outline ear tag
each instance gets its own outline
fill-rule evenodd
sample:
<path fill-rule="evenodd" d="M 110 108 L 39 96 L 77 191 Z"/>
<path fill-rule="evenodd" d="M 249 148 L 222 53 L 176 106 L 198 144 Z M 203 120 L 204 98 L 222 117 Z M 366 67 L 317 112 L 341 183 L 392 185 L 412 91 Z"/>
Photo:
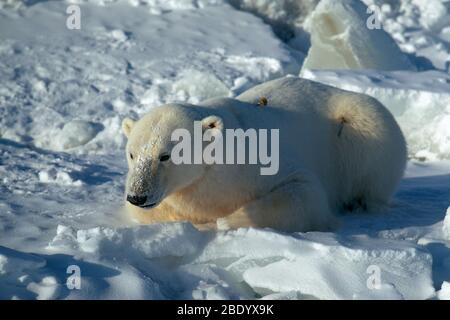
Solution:
<path fill-rule="evenodd" d="M 265 106 L 269 103 L 268 102 L 267 98 L 263 96 L 264 97 L 260 97 L 258 101 L 257 105 L 261 107 Z"/>
<path fill-rule="evenodd" d="M 342 117 L 340 123 L 338 132 L 337 136 L 340 137 L 342 133 L 344 126 L 345 123 L 347 123 L 346 119 Z"/>

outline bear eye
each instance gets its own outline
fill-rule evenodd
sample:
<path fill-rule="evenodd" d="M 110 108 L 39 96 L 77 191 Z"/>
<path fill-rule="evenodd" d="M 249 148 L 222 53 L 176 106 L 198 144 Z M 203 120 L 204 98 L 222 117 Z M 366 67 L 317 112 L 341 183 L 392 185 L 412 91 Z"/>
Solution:
<path fill-rule="evenodd" d="M 131 159 L 135 158 L 134 157 L 132 153 L 129 154 L 130 158 Z"/>
<path fill-rule="evenodd" d="M 163 162 L 166 161 L 170 159 L 170 155 L 168 154 L 164 154 L 160 156 L 159 159 L 162 163 Z"/>

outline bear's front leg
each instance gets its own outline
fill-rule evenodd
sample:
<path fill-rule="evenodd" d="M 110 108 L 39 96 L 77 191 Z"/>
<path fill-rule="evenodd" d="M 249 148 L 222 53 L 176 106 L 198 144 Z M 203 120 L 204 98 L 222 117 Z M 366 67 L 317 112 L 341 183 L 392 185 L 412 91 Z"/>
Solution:
<path fill-rule="evenodd" d="M 217 220 L 217 226 L 219 230 L 230 229 L 234 229 L 242 227 L 255 227 L 260 228 L 267 227 L 289 232 L 317 230 L 330 230 L 337 227 L 337 218 L 331 213 L 325 192 L 319 181 L 313 176 L 303 173 L 297 173 L 290 176 L 282 183 L 278 185 L 265 195 L 242 207 L 227 217 L 221 218 Z"/>

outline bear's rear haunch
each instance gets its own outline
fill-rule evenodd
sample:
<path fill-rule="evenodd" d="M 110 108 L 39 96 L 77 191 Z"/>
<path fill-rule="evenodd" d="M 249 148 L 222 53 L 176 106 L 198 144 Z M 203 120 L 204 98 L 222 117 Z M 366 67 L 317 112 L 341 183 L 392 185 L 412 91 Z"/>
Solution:
<path fill-rule="evenodd" d="M 407 154 L 405 141 L 400 129 L 391 114 L 380 102 L 368 96 L 349 92 L 300 78 L 285 77 L 256 86 L 233 99 L 225 98 L 208 100 L 198 105 L 180 104 L 171 104 L 155 108 L 137 122 L 127 118 L 123 122 L 123 130 L 128 139 L 126 151 L 129 168 L 126 189 L 126 210 L 132 219 L 140 223 L 153 223 L 171 221 L 190 221 L 200 228 L 214 228 L 223 229 L 245 227 L 268 227 L 284 231 L 330 230 L 337 226 L 337 214 L 346 211 L 379 211 L 387 207 L 405 168 Z M 171 157 L 176 144 L 172 135 L 178 128 L 194 136 L 196 123 L 200 123 L 200 132 L 205 133 L 213 128 L 216 133 L 234 129 L 279 130 L 278 148 L 271 148 L 272 152 L 279 150 L 278 172 L 272 175 L 261 175 L 260 167 L 254 164 L 188 163 L 177 164 Z"/>

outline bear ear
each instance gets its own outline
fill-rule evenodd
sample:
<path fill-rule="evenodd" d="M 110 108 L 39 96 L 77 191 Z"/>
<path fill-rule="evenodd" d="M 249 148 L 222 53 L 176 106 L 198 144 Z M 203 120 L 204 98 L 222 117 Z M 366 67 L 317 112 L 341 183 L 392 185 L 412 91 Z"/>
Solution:
<path fill-rule="evenodd" d="M 131 131 L 135 123 L 135 121 L 129 118 L 125 118 L 122 122 L 122 128 L 123 132 L 127 138 L 128 138 Z"/>
<path fill-rule="evenodd" d="M 202 125 L 203 131 L 205 131 L 209 129 L 217 129 L 221 131 L 223 130 L 224 126 L 223 122 L 221 118 L 217 116 L 208 116 L 202 120 Z"/>

